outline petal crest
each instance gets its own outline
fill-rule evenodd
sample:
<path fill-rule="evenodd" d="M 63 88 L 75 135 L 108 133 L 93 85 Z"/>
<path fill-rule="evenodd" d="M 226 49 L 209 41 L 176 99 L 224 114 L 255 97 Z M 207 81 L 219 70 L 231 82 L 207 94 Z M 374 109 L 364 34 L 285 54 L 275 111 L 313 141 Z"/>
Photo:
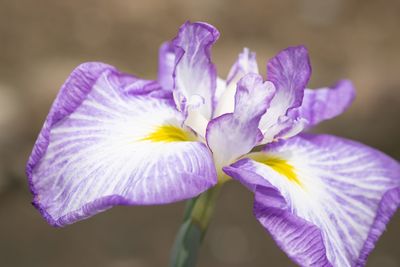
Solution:
<path fill-rule="evenodd" d="M 214 159 L 218 168 L 222 167 L 230 163 L 238 157 L 248 152 L 262 139 L 262 135 L 258 128 L 258 124 L 261 117 L 264 114 L 275 91 L 273 84 L 269 82 L 264 82 L 261 76 L 257 74 L 251 73 L 244 76 L 238 83 L 235 98 L 235 107 L 234 112 L 225 114 L 210 121 L 207 128 L 206 136 L 208 145 L 213 152 Z"/>
<path fill-rule="evenodd" d="M 252 73 L 259 74 L 256 58 L 256 54 L 248 49 L 244 48 L 243 52 L 239 54 L 237 61 L 233 65 L 230 70 L 226 81 L 225 82 L 225 87 L 222 93 L 218 94 L 218 99 L 216 108 L 215 113 L 215 117 L 219 116 L 226 113 L 231 113 L 234 111 L 235 101 L 236 86 L 238 81 L 248 73 Z M 218 91 L 222 91 L 220 88 Z"/>
<path fill-rule="evenodd" d="M 257 62 L 256 57 L 256 53 L 251 51 L 247 48 L 244 48 L 242 52 L 243 53 L 240 53 L 237 60 L 231 68 L 227 77 L 227 83 L 228 85 L 233 82 L 235 84 L 245 75 L 249 73 L 252 73 L 259 74 L 259 71 Z"/>

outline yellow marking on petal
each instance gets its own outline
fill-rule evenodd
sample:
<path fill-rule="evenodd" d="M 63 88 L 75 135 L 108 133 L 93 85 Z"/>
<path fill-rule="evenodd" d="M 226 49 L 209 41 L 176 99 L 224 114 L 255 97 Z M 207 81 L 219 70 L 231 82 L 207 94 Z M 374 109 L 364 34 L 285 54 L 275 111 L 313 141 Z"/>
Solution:
<path fill-rule="evenodd" d="M 179 127 L 171 125 L 162 125 L 157 128 L 147 136 L 141 139 L 141 141 L 162 142 L 178 142 L 191 141 L 195 141 L 196 139 L 195 135 L 188 130 L 183 129 Z"/>
<path fill-rule="evenodd" d="M 262 152 L 255 152 L 257 153 L 252 153 L 248 155 L 248 157 L 260 163 L 267 165 L 280 174 L 286 177 L 291 182 L 295 183 L 300 186 L 302 186 L 302 185 L 295 172 L 295 168 L 291 165 L 285 160 L 275 156 L 268 155 Z"/>

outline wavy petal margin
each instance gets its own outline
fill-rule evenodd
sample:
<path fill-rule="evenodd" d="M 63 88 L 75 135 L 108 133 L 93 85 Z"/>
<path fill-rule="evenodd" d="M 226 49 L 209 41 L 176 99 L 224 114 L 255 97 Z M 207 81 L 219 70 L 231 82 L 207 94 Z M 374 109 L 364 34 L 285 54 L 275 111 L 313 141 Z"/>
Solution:
<path fill-rule="evenodd" d="M 290 111 L 301 106 L 305 88 L 311 76 L 311 67 L 307 49 L 303 46 L 298 46 L 285 49 L 280 52 L 268 62 L 267 67 L 268 80 L 272 82 L 276 88 L 276 93 L 271 102 L 270 107 L 261 119 L 259 128 L 264 133 L 264 139 L 262 143 L 268 143 L 279 138 L 287 138 L 296 135 L 304 128 L 305 122 L 302 118 L 291 116 Z"/>
<path fill-rule="evenodd" d="M 303 46 L 297 46 L 295 47 L 290 47 L 283 50 L 270 60 L 267 65 L 267 74 L 268 80 L 274 83 L 277 91 L 276 100 L 273 100 L 280 103 L 284 106 L 283 109 L 295 108 L 301 105 L 305 88 L 311 76 L 311 66 L 307 49 Z"/>
<path fill-rule="evenodd" d="M 177 108 L 186 114 L 188 110 L 196 110 L 207 120 L 211 119 L 214 110 L 216 84 L 217 76 L 215 67 L 211 60 L 211 47 L 216 42 L 219 37 L 219 33 L 217 29 L 207 23 L 199 22 L 192 23 L 188 22 L 182 25 L 176 38 L 172 42 L 175 48 L 175 52 L 176 56 L 174 74 L 174 96 Z"/>

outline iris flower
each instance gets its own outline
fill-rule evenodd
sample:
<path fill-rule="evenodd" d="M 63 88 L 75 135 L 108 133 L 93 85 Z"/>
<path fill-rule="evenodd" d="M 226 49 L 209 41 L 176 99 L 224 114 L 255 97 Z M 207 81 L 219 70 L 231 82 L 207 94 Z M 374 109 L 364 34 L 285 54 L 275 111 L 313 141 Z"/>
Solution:
<path fill-rule="evenodd" d="M 374 149 L 353 141 L 329 135 L 318 135 L 303 132 L 322 121 L 333 118 L 345 111 L 355 97 L 351 81 L 341 80 L 333 86 L 315 90 L 307 89 L 311 69 L 307 50 L 303 46 L 290 47 L 280 52 L 268 62 L 266 81 L 259 73 L 255 54 L 246 49 L 239 55 L 226 80 L 219 78 L 210 57 L 211 48 L 220 35 L 216 28 L 208 24 L 187 22 L 180 28 L 176 38 L 163 44 L 160 50 L 158 80 L 146 80 L 121 72 L 112 66 L 96 62 L 84 63 L 74 70 L 62 87 L 52 106 L 27 163 L 27 172 L 34 205 L 51 226 L 64 226 L 89 217 L 117 205 L 147 205 L 164 204 L 193 198 L 213 187 L 234 178 L 254 193 L 254 216 L 272 236 L 280 248 L 297 264 L 305 266 L 362 266 L 400 203 L 400 166 L 397 161 Z"/>

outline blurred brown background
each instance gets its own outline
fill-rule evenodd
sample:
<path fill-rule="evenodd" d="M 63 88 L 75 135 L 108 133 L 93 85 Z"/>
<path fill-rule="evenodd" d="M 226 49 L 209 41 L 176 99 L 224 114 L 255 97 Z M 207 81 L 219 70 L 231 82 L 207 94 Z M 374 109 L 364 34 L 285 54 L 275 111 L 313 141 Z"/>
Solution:
<path fill-rule="evenodd" d="M 342 116 L 320 126 L 317 130 L 331 133 L 358 140 L 375 147 L 398 159 L 400 158 L 400 130 L 399 126 L 400 104 L 400 1 L 332 0 L 271 1 L 197 0 L 152 0 L 138 1 L 118 0 L 110 1 L 0 0 L 0 266 L 63 266 L 138 267 L 167 266 L 170 246 L 182 217 L 183 203 L 154 207 L 118 207 L 89 219 L 63 229 L 55 229 L 47 225 L 30 203 L 31 197 L 25 181 L 24 166 L 34 142 L 56 93 L 73 68 L 84 61 L 103 61 L 114 65 L 125 71 L 147 78 L 156 78 L 158 46 L 165 40 L 172 38 L 181 24 L 187 19 L 207 21 L 219 28 L 222 37 L 212 52 L 221 77 L 225 77 L 238 52 L 245 46 L 256 51 L 262 71 L 265 71 L 265 61 L 280 50 L 290 45 L 304 44 L 309 48 L 313 66 L 312 87 L 328 85 L 343 77 L 353 79 L 359 95 L 352 108 Z M 252 198 L 248 191 L 232 181 L 224 188 L 212 223 L 200 256 L 199 267 L 234 266 L 294 266 L 277 247 L 252 216 Z M 370 257 L 368 266 L 393 267 L 400 266 L 400 216 L 398 212 Z"/>

